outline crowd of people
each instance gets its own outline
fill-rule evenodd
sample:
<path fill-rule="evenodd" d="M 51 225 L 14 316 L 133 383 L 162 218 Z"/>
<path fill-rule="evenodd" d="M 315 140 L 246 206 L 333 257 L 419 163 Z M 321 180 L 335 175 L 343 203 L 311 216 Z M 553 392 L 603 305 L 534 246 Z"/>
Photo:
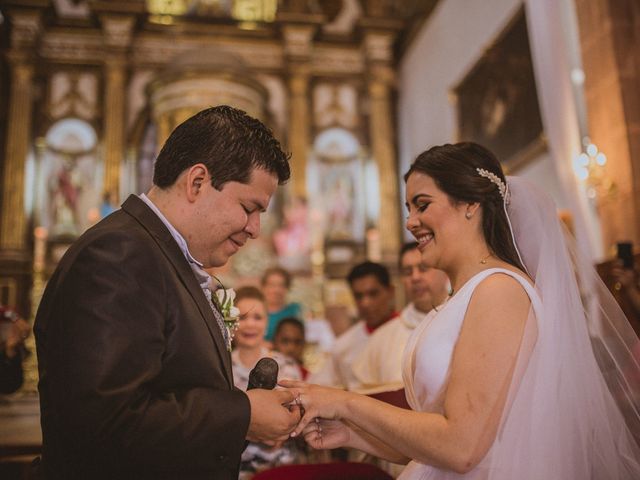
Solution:
<path fill-rule="evenodd" d="M 305 362 L 305 305 L 287 302 L 292 278 L 283 268 L 267 269 L 259 286 L 238 286 L 236 293 L 221 296 L 208 271 L 222 266 L 247 242 L 260 234 L 260 214 L 266 210 L 278 186 L 290 178 L 289 160 L 270 131 L 257 120 L 234 108 L 219 105 L 202 111 L 175 128 L 155 161 L 153 187 L 145 194 L 130 196 L 121 207 L 86 232 L 65 254 L 48 283 L 35 319 L 43 445 L 39 474 L 48 479 L 250 478 L 259 471 L 293 463 L 317 461 L 314 451 L 339 449 L 349 459 L 356 450 L 378 459 L 383 468 L 402 479 L 640 479 L 640 452 L 637 445 L 640 366 L 632 353 L 639 340 L 607 296 L 599 296 L 591 309 L 584 309 L 576 275 L 594 271 L 567 248 L 554 205 L 548 196 L 523 179 L 505 176 L 496 156 L 474 142 L 437 146 L 419 154 L 406 176 L 407 228 L 415 239 L 398 252 L 398 268 L 407 303 L 398 305 L 392 274 L 386 266 L 368 261 L 354 266 L 346 278 L 358 313 L 351 326 L 334 341 L 323 365 L 311 372 Z M 248 388 L 252 370 L 263 357 L 273 358 L 279 367 L 278 389 Z M 616 273 L 627 295 L 637 294 L 637 277 L 625 271 Z M 591 330 L 593 323 L 616 318 L 599 333 Z M 595 343 L 605 346 L 596 356 Z"/>
<path fill-rule="evenodd" d="M 367 261 L 354 266 L 347 277 L 357 311 L 352 327 L 340 335 L 315 371 L 311 373 L 305 365 L 305 323 L 303 304 L 287 302 L 292 279 L 291 274 L 280 267 L 268 268 L 263 275 L 260 286 L 242 286 L 236 290 L 235 302 L 239 315 L 233 341 L 232 359 L 234 382 L 238 388 L 246 391 L 250 372 L 261 358 L 272 357 L 279 366 L 278 379 L 300 380 L 375 395 L 389 393 L 388 401 L 403 403 L 402 353 L 410 335 L 431 310 L 444 303 L 448 296 L 450 285 L 446 275 L 442 271 L 428 267 L 422 262 L 417 242 L 407 242 L 399 254 L 398 267 L 408 304 L 398 312 L 396 306 L 396 297 L 391 274 L 388 268 L 381 264 Z M 241 478 L 249 478 L 253 473 L 280 465 L 303 463 L 307 461 L 306 446 L 291 439 L 276 448 L 250 442 L 242 455 Z M 398 470 L 383 464 L 393 474 Z"/>

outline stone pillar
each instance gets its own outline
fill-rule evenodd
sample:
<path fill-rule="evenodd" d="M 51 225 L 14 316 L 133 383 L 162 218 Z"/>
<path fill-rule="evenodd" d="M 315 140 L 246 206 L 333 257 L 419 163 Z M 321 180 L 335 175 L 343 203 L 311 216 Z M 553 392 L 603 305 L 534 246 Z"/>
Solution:
<path fill-rule="evenodd" d="M 309 98 L 310 60 L 313 35 L 317 27 L 313 25 L 286 25 L 283 29 L 289 74 L 289 89 L 290 95 L 289 114 L 288 147 L 291 152 L 291 166 L 292 174 L 291 178 L 292 192 L 295 196 L 306 197 L 306 176 L 307 158 L 310 147 L 310 137 Z"/>
<path fill-rule="evenodd" d="M 393 34 L 388 32 L 368 32 L 365 37 L 365 53 L 368 64 L 368 85 L 370 117 L 369 122 L 369 134 L 373 158 L 378 166 L 379 176 L 380 208 L 378 227 L 380 234 L 380 244 L 383 264 L 396 265 L 401 245 L 401 200 L 399 195 L 398 170 L 395 148 L 394 122 L 395 112 L 392 104 L 391 91 L 394 80 L 394 74 L 391 66 Z"/>
<path fill-rule="evenodd" d="M 635 0 L 575 0 L 579 26 L 583 65 L 585 73 L 585 94 L 588 116 L 588 127 L 590 139 L 608 156 L 604 174 L 615 183 L 615 188 L 611 194 L 598 197 L 598 209 L 602 224 L 605 252 L 611 256 L 615 242 L 625 240 L 633 240 L 637 250 L 640 243 L 640 94 L 640 4 Z"/>
<path fill-rule="evenodd" d="M 134 17 L 126 16 L 105 14 L 100 17 L 103 30 L 104 43 L 107 53 L 104 64 L 105 93 L 104 98 L 104 132 L 103 137 L 105 170 L 104 185 L 104 190 L 115 193 L 116 197 L 120 198 L 120 178 L 121 168 L 124 157 L 124 131 L 126 122 L 125 113 L 126 70 L 127 64 L 126 53 L 130 45 L 133 27 L 135 21 Z"/>

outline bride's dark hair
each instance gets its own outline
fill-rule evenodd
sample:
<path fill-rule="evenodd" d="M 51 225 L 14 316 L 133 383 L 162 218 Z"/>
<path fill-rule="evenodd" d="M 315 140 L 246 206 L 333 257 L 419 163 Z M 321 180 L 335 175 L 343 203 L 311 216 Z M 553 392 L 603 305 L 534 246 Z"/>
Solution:
<path fill-rule="evenodd" d="M 499 162 L 495 155 L 487 149 L 473 142 L 462 142 L 432 147 L 418 156 L 404 177 L 405 183 L 414 171 L 424 174 L 432 178 L 438 187 L 455 202 L 478 203 L 482 206 L 482 225 L 484 237 L 492 253 L 504 261 L 526 272 L 519 259 L 510 230 L 503 204 L 503 200 L 497 185 L 478 173 L 478 167 L 496 175 L 506 184 L 505 177 Z"/>

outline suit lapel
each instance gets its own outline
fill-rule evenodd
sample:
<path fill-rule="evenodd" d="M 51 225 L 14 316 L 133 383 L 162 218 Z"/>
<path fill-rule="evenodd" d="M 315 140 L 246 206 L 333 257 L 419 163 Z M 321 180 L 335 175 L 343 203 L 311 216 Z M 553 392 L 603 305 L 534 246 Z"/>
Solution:
<path fill-rule="evenodd" d="M 224 367 L 226 377 L 230 387 L 233 387 L 233 376 L 231 368 L 231 358 L 224 341 L 223 335 L 219 328 L 213 312 L 197 280 L 182 251 L 169 231 L 160 218 L 140 199 L 136 195 L 132 195 L 122 204 L 122 209 L 137 220 L 153 238 L 174 268 L 181 281 L 195 302 L 210 333 Z"/>

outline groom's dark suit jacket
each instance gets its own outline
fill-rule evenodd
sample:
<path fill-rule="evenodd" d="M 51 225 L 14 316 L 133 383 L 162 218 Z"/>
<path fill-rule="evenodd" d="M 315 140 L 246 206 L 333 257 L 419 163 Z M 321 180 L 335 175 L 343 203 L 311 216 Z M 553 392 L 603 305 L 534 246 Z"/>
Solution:
<path fill-rule="evenodd" d="M 131 196 L 122 207 L 86 232 L 65 254 L 48 284 L 37 314 L 35 328 L 40 378 L 39 386 L 43 435 L 42 464 L 46 478 L 82 479 L 115 478 L 237 479 L 240 456 L 244 447 L 250 416 L 248 397 L 233 386 L 230 356 L 210 307 L 185 257 L 166 227 L 150 208 L 137 197 Z"/>

